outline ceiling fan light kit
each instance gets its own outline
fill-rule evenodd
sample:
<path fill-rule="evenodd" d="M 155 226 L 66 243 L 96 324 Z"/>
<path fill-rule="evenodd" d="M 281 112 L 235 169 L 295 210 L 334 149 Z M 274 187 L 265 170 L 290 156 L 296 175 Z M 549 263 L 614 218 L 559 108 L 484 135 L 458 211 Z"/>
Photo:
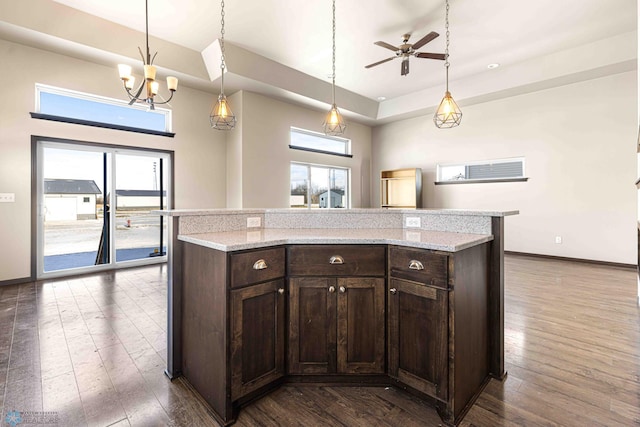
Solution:
<path fill-rule="evenodd" d="M 336 38 L 335 11 L 335 0 L 333 0 L 332 14 L 332 33 L 333 37 L 332 54 L 332 105 L 327 115 L 323 124 L 324 134 L 332 136 L 338 136 L 343 134 L 346 129 L 346 124 L 336 105 L 335 98 L 335 57 L 336 49 L 335 42 Z"/>
<path fill-rule="evenodd" d="M 224 92 L 224 76 L 226 67 L 225 60 L 225 52 L 224 43 L 225 25 L 224 0 L 221 0 L 221 36 L 220 40 L 221 52 L 221 90 L 217 100 L 213 107 L 209 117 L 211 127 L 217 130 L 230 130 L 234 129 L 237 120 L 230 107 Z"/>
<path fill-rule="evenodd" d="M 132 67 L 123 63 L 118 65 L 119 75 L 123 83 L 124 88 L 130 99 L 129 106 L 137 102 L 147 104 L 151 110 L 155 110 L 155 105 L 167 104 L 172 98 L 177 89 L 178 78 L 170 76 L 166 78 L 167 87 L 170 93 L 169 99 L 159 102 L 154 99 L 158 96 L 159 88 L 159 84 L 156 80 L 156 68 L 153 64 L 157 51 L 151 58 L 149 47 L 148 12 L 148 0 L 145 0 L 146 45 L 146 56 L 142 51 L 140 47 L 138 47 L 144 66 L 144 79 L 134 93 L 132 91 L 135 85 L 135 78 L 132 74 Z"/>
<path fill-rule="evenodd" d="M 445 94 L 436 111 L 433 120 L 437 128 L 451 128 L 460 125 L 462 115 L 461 111 L 452 97 L 448 86 L 449 56 L 449 41 L 450 37 L 449 26 L 449 0 L 446 0 L 445 26 L 446 30 L 445 66 L 446 72 L 446 89 Z"/>

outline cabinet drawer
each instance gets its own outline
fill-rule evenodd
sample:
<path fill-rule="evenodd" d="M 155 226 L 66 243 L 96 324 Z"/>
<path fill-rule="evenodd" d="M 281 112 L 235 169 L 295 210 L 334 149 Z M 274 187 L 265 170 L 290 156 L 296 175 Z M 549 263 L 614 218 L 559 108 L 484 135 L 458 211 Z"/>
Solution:
<path fill-rule="evenodd" d="M 392 277 L 400 278 L 430 285 L 446 289 L 448 286 L 448 256 L 440 254 L 436 254 L 426 250 L 420 250 L 397 247 L 390 247 L 389 264 L 389 272 Z"/>
<path fill-rule="evenodd" d="M 230 288 L 237 288 L 250 284 L 282 277 L 285 275 L 285 252 L 284 248 L 274 248 L 272 249 L 260 250 L 230 255 Z"/>
<path fill-rule="evenodd" d="M 295 276 L 385 276 L 385 246 L 353 245 L 296 245 L 288 248 L 288 260 L 289 274 Z"/>

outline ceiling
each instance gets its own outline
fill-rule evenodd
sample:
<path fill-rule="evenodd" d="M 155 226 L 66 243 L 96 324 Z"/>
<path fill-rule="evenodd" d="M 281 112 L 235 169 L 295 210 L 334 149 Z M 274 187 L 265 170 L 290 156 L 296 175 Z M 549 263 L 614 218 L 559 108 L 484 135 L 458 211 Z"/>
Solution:
<path fill-rule="evenodd" d="M 462 105 L 632 69 L 637 57 L 637 0 L 519 0 L 451 0 L 450 17 L 450 85 L 452 93 Z M 366 70 L 365 65 L 393 56 L 393 52 L 373 44 L 378 39 L 398 46 L 404 33 L 411 33 L 413 42 L 432 30 L 441 34 L 419 51 L 443 53 L 445 47 L 444 0 L 338 0 L 336 6 L 336 65 L 337 103 L 349 118 L 372 124 L 424 113 L 437 105 L 444 90 L 444 67 L 442 61 L 412 58 L 409 76 L 400 76 L 400 60 L 394 60 Z M 244 89 L 253 90 L 322 109 L 330 99 L 331 51 L 331 2 L 327 0 L 245 0 L 225 3 L 225 13 L 229 79 L 225 79 L 233 90 Z M 0 37 L 31 44 L 46 45 L 50 49 L 109 63 L 124 57 L 137 64 L 137 45 L 144 46 L 144 0 L 30 0 L 24 1 L 0 0 Z M 215 92 L 215 82 L 219 77 L 220 3 L 202 0 L 149 0 L 149 26 L 151 51 L 159 50 L 156 63 L 167 73 L 177 74 L 185 84 Z M 42 21 L 52 13 L 58 15 L 57 24 Z M 108 31 L 110 40 L 95 36 L 97 30 Z M 500 68 L 488 69 L 490 63 L 500 63 Z"/>

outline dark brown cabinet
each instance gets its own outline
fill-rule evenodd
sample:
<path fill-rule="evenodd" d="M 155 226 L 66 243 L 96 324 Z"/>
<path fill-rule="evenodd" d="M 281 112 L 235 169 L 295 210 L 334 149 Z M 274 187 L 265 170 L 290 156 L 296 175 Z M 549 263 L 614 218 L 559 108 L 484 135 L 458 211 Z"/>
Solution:
<path fill-rule="evenodd" d="M 404 280 L 390 279 L 390 287 L 388 319 L 389 348 L 389 375 L 401 382 L 434 398 L 446 401 L 448 388 L 448 291 Z"/>
<path fill-rule="evenodd" d="M 182 359 L 182 373 L 213 409 L 213 413 L 223 426 L 234 422 L 238 409 L 243 402 L 265 391 L 284 376 L 286 297 L 285 278 L 285 251 L 283 247 L 228 253 L 188 243 L 184 243 L 182 271 L 184 282 L 181 301 L 182 323 L 181 327 Z"/>
<path fill-rule="evenodd" d="M 385 370 L 385 248 L 380 246 L 358 247 L 343 245 L 303 245 L 289 248 L 288 257 L 290 278 L 289 283 L 289 330 L 288 373 L 296 375 L 303 374 L 382 374 Z M 351 277 L 330 277 L 338 275 Z"/>
<path fill-rule="evenodd" d="M 236 400 L 284 376 L 285 304 L 285 284 L 284 279 L 272 281 L 231 291 L 231 400 Z"/>
<path fill-rule="evenodd" d="M 433 398 L 439 413 L 445 422 L 455 425 L 462 418 L 489 377 L 487 324 L 488 320 L 488 245 L 484 244 L 454 253 L 450 253 L 391 246 L 389 250 L 388 339 L 389 374 L 400 386 Z"/>
<path fill-rule="evenodd" d="M 488 301 L 489 245 L 483 244 L 452 253 L 386 245 L 292 245 L 228 253 L 184 242 L 181 267 L 183 284 L 180 301 L 181 323 L 180 332 L 182 373 L 207 402 L 221 425 L 233 424 L 241 407 L 286 381 L 302 382 L 390 384 L 416 394 L 434 404 L 446 424 L 453 425 L 459 422 L 488 379 L 489 373 Z"/>

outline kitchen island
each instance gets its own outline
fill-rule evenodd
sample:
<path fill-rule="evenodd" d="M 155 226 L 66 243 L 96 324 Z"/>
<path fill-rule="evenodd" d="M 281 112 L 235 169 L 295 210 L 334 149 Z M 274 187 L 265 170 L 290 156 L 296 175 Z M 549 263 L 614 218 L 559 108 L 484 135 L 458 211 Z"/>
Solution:
<path fill-rule="evenodd" d="M 240 407 L 285 382 L 392 385 L 422 397 L 436 408 L 445 423 L 453 425 L 460 421 L 490 377 L 504 378 L 503 237 L 504 217 L 518 212 L 490 212 L 447 210 L 398 210 L 372 209 L 308 211 L 302 210 L 179 210 L 162 212 L 169 217 L 171 240 L 169 248 L 168 337 L 167 375 L 172 378 L 183 375 L 210 405 L 219 423 L 232 425 Z"/>

